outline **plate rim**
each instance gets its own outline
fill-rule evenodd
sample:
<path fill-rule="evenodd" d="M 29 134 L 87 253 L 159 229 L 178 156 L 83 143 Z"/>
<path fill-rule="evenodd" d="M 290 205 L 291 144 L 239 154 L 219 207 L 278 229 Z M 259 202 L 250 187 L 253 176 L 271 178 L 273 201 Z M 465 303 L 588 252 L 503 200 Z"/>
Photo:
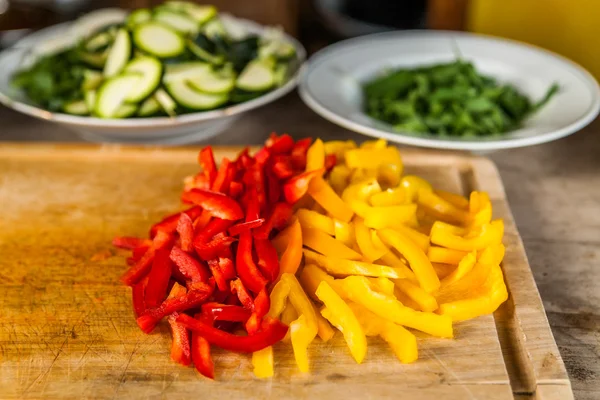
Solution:
<path fill-rule="evenodd" d="M 556 140 L 577 132 L 595 119 L 600 112 L 600 86 L 592 74 L 576 62 L 556 53 L 532 44 L 485 34 L 457 31 L 438 30 L 434 31 L 417 29 L 413 30 L 384 32 L 356 37 L 337 42 L 318 51 L 301 67 L 298 88 L 299 95 L 306 105 L 319 115 L 329 121 L 349 130 L 372 137 L 383 138 L 391 142 L 416 146 L 441 149 L 480 151 L 506 149 L 530 146 L 544 143 Z M 365 125 L 334 112 L 320 102 L 309 90 L 307 81 L 309 74 L 315 70 L 317 62 L 338 51 L 368 40 L 396 36 L 434 36 L 441 37 L 458 36 L 481 39 L 489 41 L 528 49 L 554 59 L 568 67 L 579 75 L 582 82 L 586 83 L 592 97 L 590 104 L 583 116 L 572 123 L 560 129 L 548 131 L 529 137 L 501 140 L 471 141 L 473 140 L 455 141 L 444 139 L 417 137 L 401 133 L 396 133 Z"/>

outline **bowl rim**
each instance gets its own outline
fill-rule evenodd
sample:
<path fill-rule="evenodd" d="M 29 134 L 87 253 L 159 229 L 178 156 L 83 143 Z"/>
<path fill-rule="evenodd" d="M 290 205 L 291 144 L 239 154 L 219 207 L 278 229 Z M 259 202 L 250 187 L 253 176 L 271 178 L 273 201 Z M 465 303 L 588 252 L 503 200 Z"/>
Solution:
<path fill-rule="evenodd" d="M 312 55 L 309 61 L 301 67 L 298 90 L 300 96 L 304 103 L 315 112 L 324 118 L 346 129 L 372 137 L 385 139 L 391 142 L 429 148 L 478 151 L 506 149 L 522 147 L 540 144 L 556 140 L 565 137 L 578 131 L 593 121 L 600 112 L 600 86 L 592 74 L 579 64 L 561 55 L 537 46 L 515 40 L 477 33 L 440 30 L 435 31 L 417 29 L 413 30 L 384 32 L 361 36 L 340 41 L 324 48 Z M 534 136 L 507 139 L 465 140 L 449 140 L 445 138 L 425 137 L 420 137 L 408 132 L 394 132 L 367 125 L 353 120 L 331 110 L 312 94 L 308 87 L 308 77 L 323 60 L 334 55 L 337 51 L 346 50 L 355 44 L 379 38 L 420 36 L 437 36 L 442 37 L 450 35 L 478 39 L 517 47 L 526 48 L 531 51 L 551 58 L 577 72 L 592 94 L 592 100 L 588 108 L 579 119 L 561 129 L 544 131 Z"/>
<path fill-rule="evenodd" d="M 114 119 L 105 119 L 96 117 L 71 115 L 66 113 L 54 112 L 14 99 L 10 94 L 0 91 L 0 103 L 14 110 L 37 118 L 54 122 L 83 127 L 114 128 L 144 128 L 171 127 L 175 125 L 186 125 L 236 115 L 269 103 L 291 92 L 296 86 L 299 80 L 300 74 L 307 57 L 306 49 L 298 40 L 286 33 L 282 32 L 284 39 L 292 44 L 296 51 L 296 67 L 294 73 L 285 84 L 254 99 L 245 102 L 214 110 L 193 112 L 172 117 L 167 116 L 140 118 Z M 226 13 L 219 13 L 244 25 L 252 31 L 262 33 L 270 27 L 247 19 L 234 17 Z M 8 57 L 15 56 L 14 53 L 27 51 L 31 48 L 18 47 L 20 41 L 30 43 L 28 34 L 14 46 L 0 52 L 0 66 Z M 54 25 L 32 33 L 31 35 L 42 37 L 44 31 L 55 33 L 62 29 L 68 29 L 75 21 L 71 21 Z"/>

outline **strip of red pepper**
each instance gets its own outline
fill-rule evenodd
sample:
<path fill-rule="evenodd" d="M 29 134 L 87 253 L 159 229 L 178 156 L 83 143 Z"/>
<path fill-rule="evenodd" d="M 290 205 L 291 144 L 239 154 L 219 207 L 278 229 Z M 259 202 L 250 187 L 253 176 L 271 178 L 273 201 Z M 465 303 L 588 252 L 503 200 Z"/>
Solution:
<path fill-rule="evenodd" d="M 262 239 L 268 239 L 270 234 L 273 229 L 283 229 L 287 224 L 292 216 L 293 210 L 290 204 L 283 202 L 278 202 L 272 206 L 272 208 L 264 224 L 253 232 L 255 238 Z"/>
<path fill-rule="evenodd" d="M 271 170 L 278 179 L 283 180 L 291 177 L 294 173 L 293 167 L 290 156 L 281 155 L 277 155 L 272 158 Z"/>
<path fill-rule="evenodd" d="M 290 204 L 295 204 L 299 200 L 307 193 L 310 182 L 313 178 L 322 176 L 325 172 L 325 168 L 309 171 L 296 176 L 286 181 L 283 188 L 284 194 L 286 201 Z"/>
<path fill-rule="evenodd" d="M 291 151 L 291 159 L 293 167 L 297 170 L 303 170 L 306 168 L 307 160 L 307 153 L 310 146 L 313 140 L 309 138 L 304 138 L 306 139 L 301 139 L 297 141 Z"/>
<path fill-rule="evenodd" d="M 189 332 L 184 325 L 176 321 L 176 315 L 171 315 L 168 319 L 172 335 L 171 358 L 173 361 L 186 366 L 190 365 L 191 361 L 191 352 Z"/>
<path fill-rule="evenodd" d="M 267 141 L 266 140 L 265 146 L 269 149 L 272 154 L 286 154 L 291 152 L 294 146 L 294 141 L 290 135 L 286 134 L 279 136 L 274 133 L 272 133 Z"/>
<path fill-rule="evenodd" d="M 217 303 L 211 302 L 213 303 L 206 303 L 202 305 L 202 311 L 205 315 L 209 315 L 216 321 L 245 322 L 250 318 L 251 312 L 247 309 L 243 307 L 235 305 L 223 304 Z"/>
<path fill-rule="evenodd" d="M 192 332 L 192 359 L 197 370 L 200 374 L 210 379 L 214 379 L 214 363 L 211 354 L 210 344 L 207 339 L 206 339 L 197 332 Z M 207 325 L 212 327 L 212 321 L 208 318 L 201 314 L 196 314 L 196 318 L 203 321 Z"/>
<path fill-rule="evenodd" d="M 172 265 L 169 257 L 170 253 L 169 249 L 163 248 L 157 251 L 148 276 L 148 281 L 145 290 L 145 304 L 147 308 L 153 308 L 158 306 L 166 298 L 169 282 L 172 272 Z"/>
<path fill-rule="evenodd" d="M 283 339 L 288 331 L 288 327 L 279 321 L 265 316 L 261 325 L 261 330 L 253 335 L 247 336 L 238 336 L 222 331 L 211 326 L 205 322 L 193 318 L 184 314 L 177 315 L 177 321 L 181 323 L 187 328 L 199 334 L 203 337 L 211 344 L 226 350 L 237 352 L 252 353 L 273 345 Z"/>
<path fill-rule="evenodd" d="M 147 274 L 151 267 L 156 251 L 162 248 L 168 247 L 172 242 L 172 236 L 164 231 L 158 231 L 150 247 L 144 254 L 141 259 L 128 270 L 120 279 L 127 285 L 131 285 L 138 282 L 141 278 Z"/>
<path fill-rule="evenodd" d="M 260 227 L 265 222 L 265 218 L 259 218 L 257 219 L 248 221 L 248 222 L 239 223 L 230 227 L 228 231 L 231 236 L 237 236 L 242 233 L 249 230 Z"/>
<path fill-rule="evenodd" d="M 170 234 L 176 231 L 177 225 L 179 221 L 180 215 L 183 213 L 187 214 L 192 220 L 194 220 L 199 217 L 202 211 L 201 207 L 194 206 L 182 212 L 177 213 L 169 216 L 165 218 L 161 221 L 151 227 L 150 233 L 150 237 L 153 238 L 159 230 Z"/>
<path fill-rule="evenodd" d="M 227 220 L 238 220 L 244 218 L 244 214 L 239 204 L 232 198 L 222 193 L 214 191 L 210 191 L 199 189 L 193 189 L 183 193 L 182 198 L 185 201 L 198 205 L 206 212 L 215 217 Z"/>
<path fill-rule="evenodd" d="M 136 317 L 136 318 L 145 312 L 147 308 L 145 302 L 145 290 L 147 283 L 148 279 L 147 277 L 132 286 L 132 299 L 133 307 Z"/>
<path fill-rule="evenodd" d="M 276 250 L 269 239 L 264 239 L 254 238 L 254 245 L 256 252 L 258 261 L 257 262 L 258 267 L 262 273 L 270 282 L 274 282 L 279 274 L 279 258 Z"/>
<path fill-rule="evenodd" d="M 200 151 L 199 156 L 199 163 L 201 166 L 205 175 L 208 179 L 211 185 L 214 181 L 216 177 L 217 173 L 217 169 L 212 148 L 211 146 L 206 146 Z"/>
<path fill-rule="evenodd" d="M 190 252 L 194 250 L 192 245 L 194 234 L 193 220 L 186 214 L 181 214 L 176 230 L 179 235 L 181 249 L 186 252 Z"/>
<path fill-rule="evenodd" d="M 253 311 L 254 305 L 254 301 L 252 297 L 248 292 L 245 287 L 243 283 L 240 279 L 236 279 L 230 282 L 230 287 L 231 293 L 236 294 L 241 304 L 248 310 Z"/>
<path fill-rule="evenodd" d="M 253 309 L 254 310 L 252 314 L 248 320 L 245 325 L 248 334 L 252 335 L 256 333 L 260 328 L 262 321 L 264 317 L 268 312 L 270 307 L 270 298 L 267 292 L 266 287 L 260 291 L 254 300 Z"/>
<path fill-rule="evenodd" d="M 177 267 L 186 280 L 190 280 L 192 283 L 201 282 L 208 283 L 210 276 L 210 271 L 201 263 L 189 254 L 185 252 L 181 249 L 175 246 L 172 249 L 170 253 L 170 259 Z"/>
<path fill-rule="evenodd" d="M 123 249 L 132 250 L 143 246 L 148 247 L 152 244 L 152 240 L 148 239 L 144 239 L 135 237 L 115 237 L 112 242 L 113 246 Z"/>
<path fill-rule="evenodd" d="M 265 287 L 268 282 L 262 275 L 255 264 L 253 258 L 253 248 L 251 232 L 245 232 L 240 235 L 239 240 L 236 257 L 236 268 L 238 275 L 245 287 L 257 294 L 261 289 Z"/>
<path fill-rule="evenodd" d="M 229 189 L 229 195 L 233 198 L 235 199 L 239 197 L 243 192 L 244 187 L 243 184 L 236 181 L 232 181 L 230 184 Z"/>
<path fill-rule="evenodd" d="M 221 257 L 230 258 L 230 247 L 233 242 L 235 242 L 235 239 L 231 237 L 227 237 L 224 233 L 219 233 L 213 237 L 213 239 L 209 242 L 204 242 L 196 240 L 194 242 L 194 246 L 197 254 L 202 260 L 207 261 Z"/>
<path fill-rule="evenodd" d="M 225 291 L 229 289 L 227 282 L 227 278 L 221 269 L 218 259 L 209 259 L 208 264 L 209 268 L 215 280 L 217 287 L 220 291 Z"/>
<path fill-rule="evenodd" d="M 281 197 L 282 191 L 282 187 L 279 178 L 271 171 L 266 170 L 266 174 L 267 184 L 267 199 L 269 204 L 273 204 L 279 202 Z"/>

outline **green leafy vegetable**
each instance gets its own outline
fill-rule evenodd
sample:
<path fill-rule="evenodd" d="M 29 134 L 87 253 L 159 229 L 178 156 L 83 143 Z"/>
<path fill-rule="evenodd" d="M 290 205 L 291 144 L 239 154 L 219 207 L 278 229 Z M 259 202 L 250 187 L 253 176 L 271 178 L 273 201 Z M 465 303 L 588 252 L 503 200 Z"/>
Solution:
<path fill-rule="evenodd" d="M 482 136 L 499 134 L 518 128 L 526 118 L 547 104 L 559 90 L 558 84 L 552 85 L 542 99 L 535 103 L 512 86 L 498 83 L 495 79 L 479 74 L 472 64 L 459 59 L 456 62 L 391 71 L 368 82 L 363 86 L 365 111 L 372 117 L 393 125 L 396 130 L 423 133 L 429 133 L 446 136 Z"/>

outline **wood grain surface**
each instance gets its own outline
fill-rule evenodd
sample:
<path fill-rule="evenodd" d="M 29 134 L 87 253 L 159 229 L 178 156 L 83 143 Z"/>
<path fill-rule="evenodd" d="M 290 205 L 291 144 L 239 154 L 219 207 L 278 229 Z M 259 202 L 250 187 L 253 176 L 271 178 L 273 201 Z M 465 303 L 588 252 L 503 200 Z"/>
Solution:
<path fill-rule="evenodd" d="M 183 398 L 196 397 L 229 399 L 246 398 L 363 398 L 484 399 L 572 399 L 570 384 L 548 323 L 495 167 L 485 159 L 466 156 L 414 151 L 403 152 L 408 170 L 428 178 L 439 188 L 462 192 L 476 189 L 489 191 L 494 204 L 495 216 L 505 218 L 507 254 L 503 265 L 511 298 L 496 314 L 456 325 L 456 340 L 419 337 L 420 360 L 412 365 L 400 365 L 383 342 L 371 341 L 365 364 L 355 365 L 340 335 L 327 344 L 315 342 L 310 348 L 313 373 L 305 376 L 297 371 L 289 344 L 276 345 L 276 377 L 266 382 L 253 378 L 249 356 L 216 351 L 217 382 L 208 382 L 191 369 L 174 364 L 169 360 L 170 336 L 165 325 L 149 336 L 139 331 L 132 315 L 129 289 L 117 282 L 124 269 L 124 254 L 111 249 L 110 240 L 116 235 L 144 235 L 152 221 L 177 209 L 182 177 L 196 171 L 196 149 L 139 149 L 114 146 L 20 145 L 0 144 L 0 398 L 70 399 L 79 398 Z M 217 156 L 232 154 L 238 149 L 221 148 Z"/>

